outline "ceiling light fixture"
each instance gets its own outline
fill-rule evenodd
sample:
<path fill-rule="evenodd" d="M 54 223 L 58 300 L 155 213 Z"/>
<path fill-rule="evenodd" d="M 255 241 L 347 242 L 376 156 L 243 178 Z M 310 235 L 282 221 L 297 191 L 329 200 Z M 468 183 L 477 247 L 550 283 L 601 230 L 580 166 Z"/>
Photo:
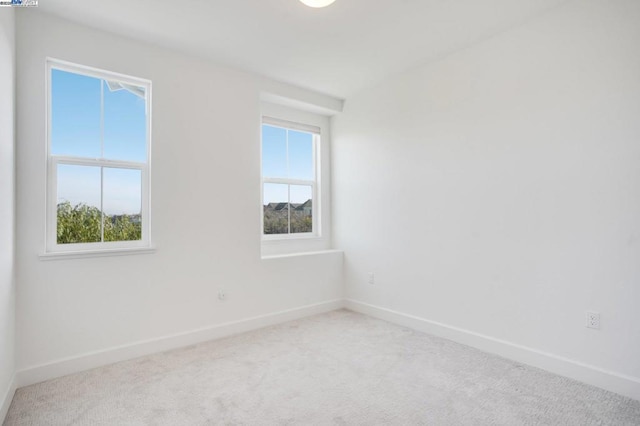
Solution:
<path fill-rule="evenodd" d="M 300 0 L 302 3 L 310 7 L 315 8 L 320 8 L 328 6 L 333 3 L 334 3 L 335 0 Z"/>

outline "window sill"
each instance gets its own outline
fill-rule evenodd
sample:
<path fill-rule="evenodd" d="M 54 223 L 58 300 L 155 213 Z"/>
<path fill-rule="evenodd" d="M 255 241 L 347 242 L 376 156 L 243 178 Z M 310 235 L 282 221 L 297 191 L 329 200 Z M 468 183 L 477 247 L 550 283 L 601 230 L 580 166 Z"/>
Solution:
<path fill-rule="evenodd" d="M 300 252 L 285 254 L 269 255 L 260 257 L 263 260 L 270 260 L 288 258 L 306 256 L 312 256 L 333 254 L 338 253 L 342 254 L 344 250 L 332 249 L 328 249 L 326 250 L 313 251 L 305 252 Z"/>
<path fill-rule="evenodd" d="M 266 258 L 272 256 L 286 255 L 293 254 L 315 252 L 319 252 L 330 249 L 331 245 L 330 241 L 326 237 L 310 234 L 300 234 L 293 236 L 288 236 L 284 238 L 274 238 L 270 236 L 261 240 L 261 257 Z"/>
<path fill-rule="evenodd" d="M 323 238 L 321 235 L 310 233 L 302 233 L 298 234 L 280 234 L 262 235 L 262 243 L 275 243 L 292 241 L 309 240 L 320 240 Z"/>
<path fill-rule="evenodd" d="M 39 259 L 44 261 L 57 260 L 77 259 L 99 257 L 134 255 L 145 254 L 151 254 L 156 252 L 156 247 L 137 247 L 135 248 L 122 248 L 114 249 L 92 250 L 58 252 L 43 253 L 39 255 Z"/>

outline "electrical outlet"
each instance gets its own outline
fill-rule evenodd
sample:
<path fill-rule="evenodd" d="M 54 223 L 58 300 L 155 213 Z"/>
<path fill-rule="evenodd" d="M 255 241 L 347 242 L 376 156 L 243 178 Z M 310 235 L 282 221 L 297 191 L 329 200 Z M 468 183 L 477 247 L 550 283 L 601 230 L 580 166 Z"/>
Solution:
<path fill-rule="evenodd" d="M 600 329 L 600 314 L 595 312 L 586 312 L 586 327 L 589 328 L 596 329 Z"/>
<path fill-rule="evenodd" d="M 368 284 L 373 285 L 375 284 L 375 279 L 374 274 L 373 272 L 369 272 L 367 276 L 367 280 Z"/>
<path fill-rule="evenodd" d="M 220 289 L 218 292 L 218 297 L 221 301 L 226 299 L 226 291 L 224 289 Z"/>

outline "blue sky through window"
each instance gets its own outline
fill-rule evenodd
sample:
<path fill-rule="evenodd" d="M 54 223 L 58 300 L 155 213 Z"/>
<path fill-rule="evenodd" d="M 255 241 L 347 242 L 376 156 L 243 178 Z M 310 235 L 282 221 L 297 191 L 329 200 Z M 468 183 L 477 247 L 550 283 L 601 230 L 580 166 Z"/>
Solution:
<path fill-rule="evenodd" d="M 313 147 L 313 134 L 264 124 L 262 128 L 262 173 L 265 178 L 277 178 L 307 180 L 314 180 Z M 287 202 L 287 185 L 279 184 L 265 184 L 263 190 L 264 204 L 275 202 Z M 312 197 L 311 186 L 290 185 L 290 203 L 303 203 Z"/>
<path fill-rule="evenodd" d="M 51 91 L 51 113 L 52 117 L 51 130 L 51 153 L 55 155 L 67 155 L 96 158 L 100 157 L 101 123 L 101 80 L 95 78 L 53 69 L 51 78 L 52 82 Z"/>
<path fill-rule="evenodd" d="M 144 93 L 144 88 L 129 86 L 130 90 L 115 82 L 108 82 L 102 79 L 55 69 L 51 70 L 51 153 L 55 155 L 116 160 L 145 163 L 147 158 L 146 100 L 139 95 Z M 141 174 L 139 170 L 129 170 L 105 168 L 103 187 L 105 192 L 103 209 L 106 214 L 139 214 L 141 207 Z M 58 169 L 58 202 L 68 201 L 74 204 L 83 203 L 100 208 L 100 167 L 60 165 Z M 95 184 L 96 175 L 98 180 L 97 188 Z"/>

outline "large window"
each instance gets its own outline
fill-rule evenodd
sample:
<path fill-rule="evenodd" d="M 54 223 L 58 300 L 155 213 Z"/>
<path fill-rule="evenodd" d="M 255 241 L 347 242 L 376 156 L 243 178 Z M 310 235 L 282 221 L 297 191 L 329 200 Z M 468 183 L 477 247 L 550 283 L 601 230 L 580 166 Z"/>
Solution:
<path fill-rule="evenodd" d="M 318 178 L 318 166 L 320 138 L 319 129 L 316 127 L 264 117 L 262 127 L 262 150 L 263 236 L 268 239 L 307 236 L 315 236 L 319 235 L 318 207 L 319 203 Z"/>
<path fill-rule="evenodd" d="M 149 202 L 150 96 L 151 85 L 148 81 L 55 61 L 48 61 L 48 177 L 47 252 L 55 252 L 118 249 L 148 247 L 150 239 Z"/>

